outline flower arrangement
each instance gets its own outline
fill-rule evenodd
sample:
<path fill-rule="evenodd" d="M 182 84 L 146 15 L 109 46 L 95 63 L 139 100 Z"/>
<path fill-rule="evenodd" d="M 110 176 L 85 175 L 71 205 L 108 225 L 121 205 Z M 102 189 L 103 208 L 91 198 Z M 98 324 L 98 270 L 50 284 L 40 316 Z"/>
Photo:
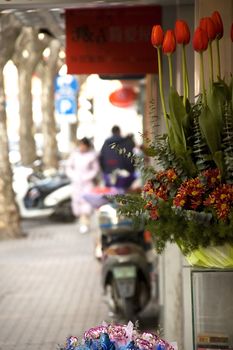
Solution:
<path fill-rule="evenodd" d="M 158 336 L 154 334 L 146 332 L 142 333 L 135 329 L 133 323 L 129 321 L 128 325 L 124 325 L 120 324 L 116 325 L 103 323 L 103 325 L 90 329 L 85 332 L 82 340 L 81 341 L 76 337 L 72 336 L 67 339 L 65 346 L 61 350 L 129 350 L 174 350 L 173 346 Z"/>
<path fill-rule="evenodd" d="M 223 78 L 221 74 L 221 58 L 219 42 L 223 36 L 224 30 L 221 16 L 218 11 L 214 11 L 210 17 L 202 18 L 194 33 L 192 40 L 193 48 L 200 58 L 200 80 L 201 91 L 192 103 L 190 99 L 189 86 L 186 57 L 186 47 L 189 43 L 191 37 L 188 25 L 184 20 L 177 20 L 174 30 L 168 30 L 164 33 L 161 25 L 156 25 L 152 28 L 151 41 L 157 52 L 158 62 L 159 86 L 162 110 L 167 132 L 165 135 L 156 136 L 153 142 L 146 142 L 145 153 L 151 160 L 151 166 L 144 166 L 135 156 L 131 159 L 141 166 L 145 182 L 142 192 L 139 196 L 130 194 L 119 198 L 120 208 L 121 213 L 139 218 L 143 217 L 147 227 L 153 235 L 157 251 L 162 253 L 167 241 L 176 242 L 181 248 L 184 254 L 189 254 L 200 247 L 214 246 L 233 243 L 233 97 L 233 79 L 231 75 Z M 179 45 L 182 52 L 181 58 L 183 91 L 181 96 L 173 86 L 173 75 L 172 56 Z M 164 97 L 162 60 L 162 54 L 167 55 L 169 71 L 169 87 L 168 102 Z M 209 59 L 209 83 L 207 87 L 205 81 L 204 56 L 207 51 Z M 233 42 L 233 23 L 229 34 Z M 213 54 L 215 48 L 216 58 Z"/>

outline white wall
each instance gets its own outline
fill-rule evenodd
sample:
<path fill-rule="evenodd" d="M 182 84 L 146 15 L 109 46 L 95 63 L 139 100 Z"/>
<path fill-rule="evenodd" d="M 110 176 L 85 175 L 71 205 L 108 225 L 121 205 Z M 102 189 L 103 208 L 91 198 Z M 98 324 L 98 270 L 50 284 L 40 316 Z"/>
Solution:
<path fill-rule="evenodd" d="M 161 325 L 164 330 L 164 336 L 168 341 L 177 341 L 179 350 L 187 350 L 184 347 L 184 327 L 185 321 L 184 316 L 187 310 L 184 310 L 183 279 L 183 265 L 184 259 L 178 247 L 174 244 L 168 244 L 164 253 L 160 258 L 160 273 L 160 293 L 161 315 Z M 184 5 L 178 7 L 174 6 L 164 7 L 163 12 L 163 30 L 175 28 L 174 26 L 176 19 L 182 19 L 186 20 L 190 27 L 190 31 L 193 32 L 194 20 L 194 5 Z M 194 86 L 194 56 L 191 42 L 187 48 L 187 55 L 189 75 L 190 85 L 190 96 L 193 96 Z M 182 85 L 181 80 L 182 78 L 180 60 L 180 48 L 178 47 L 173 58 L 174 72 L 174 77 L 176 80 L 177 90 L 181 92 Z M 164 85 L 165 95 L 166 97 L 169 86 L 167 63 L 165 60 L 164 65 Z M 191 334 L 186 335 L 190 344 L 192 344 L 192 333 L 188 332 Z M 161 130 L 165 129 L 163 124 L 161 129 Z"/>

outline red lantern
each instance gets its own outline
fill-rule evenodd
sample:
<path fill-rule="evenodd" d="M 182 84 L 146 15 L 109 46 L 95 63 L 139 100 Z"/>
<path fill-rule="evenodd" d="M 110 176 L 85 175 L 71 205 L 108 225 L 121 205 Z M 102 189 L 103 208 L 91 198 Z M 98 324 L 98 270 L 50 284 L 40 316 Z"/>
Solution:
<path fill-rule="evenodd" d="M 123 87 L 111 93 L 109 97 L 110 102 L 115 106 L 123 108 L 131 106 L 135 101 L 137 97 L 137 94 L 133 88 L 129 87 Z"/>

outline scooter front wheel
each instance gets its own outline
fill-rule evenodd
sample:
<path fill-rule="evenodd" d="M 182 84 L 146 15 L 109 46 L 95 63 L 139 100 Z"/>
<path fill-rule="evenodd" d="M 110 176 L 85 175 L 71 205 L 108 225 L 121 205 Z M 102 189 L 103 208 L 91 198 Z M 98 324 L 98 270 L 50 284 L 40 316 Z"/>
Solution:
<path fill-rule="evenodd" d="M 122 310 L 125 317 L 127 321 L 130 321 L 135 322 L 137 320 L 137 316 L 135 310 L 135 299 L 132 297 L 128 297 L 130 298 L 123 298 L 122 301 Z"/>

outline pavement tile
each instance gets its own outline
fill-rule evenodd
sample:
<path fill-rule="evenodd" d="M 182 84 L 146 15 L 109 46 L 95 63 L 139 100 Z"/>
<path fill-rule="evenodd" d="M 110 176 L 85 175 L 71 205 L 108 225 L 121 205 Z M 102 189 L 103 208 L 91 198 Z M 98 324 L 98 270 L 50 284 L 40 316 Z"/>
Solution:
<path fill-rule="evenodd" d="M 102 290 L 100 282 L 100 265 L 93 255 L 94 248 L 93 235 L 78 235 L 76 224 L 66 224 L 52 223 L 46 220 L 38 221 L 23 222 L 24 229 L 28 234 L 27 238 L 0 242 L 0 280 L 1 284 L 0 295 L 0 350 L 56 350 L 59 344 L 64 344 L 66 337 L 70 335 L 81 335 L 87 328 L 101 323 L 108 318 L 108 310 L 103 301 Z M 91 313 L 89 308 L 94 309 Z"/>
<path fill-rule="evenodd" d="M 59 344 L 64 345 L 66 338 L 71 335 L 80 336 L 89 328 L 100 324 L 104 321 L 111 322 L 112 320 L 108 313 L 107 306 L 104 302 L 101 284 L 101 265 L 94 257 L 94 245 L 95 235 L 92 233 L 84 235 L 79 235 L 76 223 L 70 224 L 54 223 L 48 220 L 23 221 L 23 231 L 29 233 L 26 238 L 14 240 L 0 241 L 0 350 L 57 350 Z"/>

